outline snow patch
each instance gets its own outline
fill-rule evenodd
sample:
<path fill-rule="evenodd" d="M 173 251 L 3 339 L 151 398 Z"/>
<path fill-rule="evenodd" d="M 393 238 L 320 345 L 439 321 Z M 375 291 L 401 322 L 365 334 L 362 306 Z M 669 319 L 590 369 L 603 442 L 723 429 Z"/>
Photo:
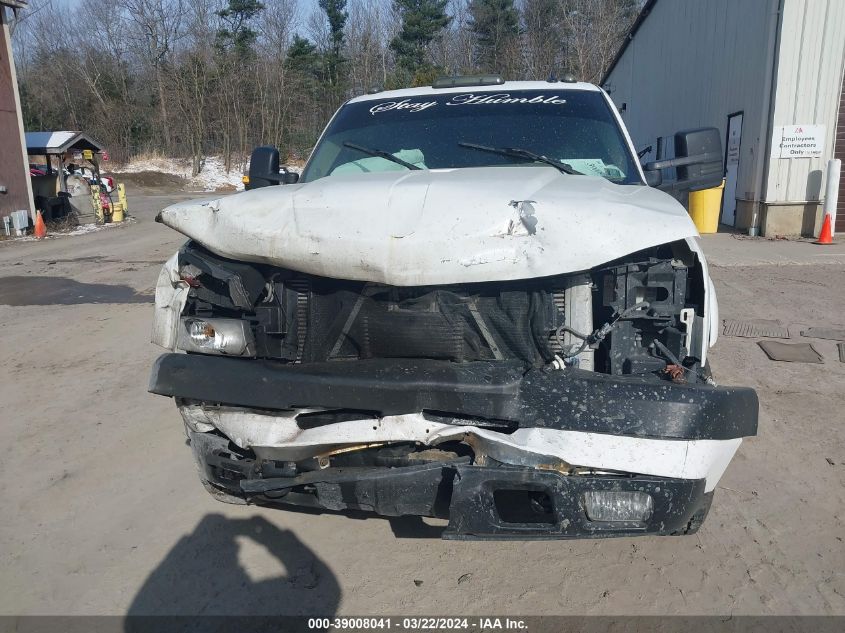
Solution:
<path fill-rule="evenodd" d="M 243 190 L 242 178 L 244 171 L 235 163 L 230 171 L 226 172 L 225 163 L 222 157 L 211 156 L 204 159 L 202 165 L 200 173 L 195 176 L 191 176 L 191 159 L 156 157 L 133 159 L 126 164 L 111 170 L 114 174 L 145 172 L 150 171 L 174 175 L 185 180 L 186 188 L 197 191 Z"/>

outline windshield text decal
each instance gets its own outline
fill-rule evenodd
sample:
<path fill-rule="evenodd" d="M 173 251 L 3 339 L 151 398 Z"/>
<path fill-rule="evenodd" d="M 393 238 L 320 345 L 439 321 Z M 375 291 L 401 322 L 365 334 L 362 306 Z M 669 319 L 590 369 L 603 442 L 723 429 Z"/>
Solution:
<path fill-rule="evenodd" d="M 562 105 L 567 101 L 558 95 L 547 96 L 545 95 L 539 95 L 532 97 L 513 97 L 508 93 L 497 93 L 491 94 L 487 93 L 477 94 L 470 93 L 453 96 L 446 104 L 447 106 L 462 105 L 505 104 L 541 104 Z"/>
<path fill-rule="evenodd" d="M 565 105 L 567 100 L 559 95 L 538 95 L 531 97 L 512 96 L 508 93 L 484 93 L 478 94 L 466 93 L 453 96 L 445 102 L 446 106 L 471 105 L 521 104 L 542 105 Z M 373 115 L 384 112 L 395 111 L 419 112 L 438 105 L 438 101 L 417 102 L 407 98 L 399 101 L 382 102 L 371 107 L 369 111 Z"/>
<path fill-rule="evenodd" d="M 396 110 L 406 110 L 412 112 L 418 112 L 436 105 L 436 102 L 411 102 L 410 99 L 404 99 L 400 101 L 384 102 L 376 105 L 369 109 L 372 115 L 377 113 Z"/>

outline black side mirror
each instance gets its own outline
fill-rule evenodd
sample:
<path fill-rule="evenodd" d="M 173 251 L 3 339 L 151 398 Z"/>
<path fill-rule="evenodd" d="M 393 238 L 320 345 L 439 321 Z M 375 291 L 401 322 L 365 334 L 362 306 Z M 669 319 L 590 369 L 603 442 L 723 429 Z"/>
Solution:
<path fill-rule="evenodd" d="M 690 191 L 695 191 L 719 186 L 724 176 L 723 157 L 721 142 L 721 132 L 716 128 L 702 128 L 676 133 L 674 141 L 676 157 L 693 158 L 695 162 L 677 166 L 677 172 L 678 180 L 687 184 Z"/>
<path fill-rule="evenodd" d="M 295 172 L 291 172 L 286 170 L 281 174 L 282 179 L 281 184 L 296 184 L 299 179 L 299 174 Z"/>
<path fill-rule="evenodd" d="M 278 180 L 280 168 L 280 157 L 278 149 L 272 146 L 261 146 L 255 148 L 251 154 L 249 170 L 249 181 L 246 186 L 247 189 L 253 189 L 278 184 Z"/>
<path fill-rule="evenodd" d="M 720 131 L 716 128 L 700 128 L 676 133 L 674 138 L 675 158 L 650 162 L 643 167 L 647 171 L 660 170 L 673 167 L 677 169 L 677 181 L 671 184 L 671 188 L 676 190 L 695 191 L 715 187 L 721 184 L 724 173 Z"/>
<path fill-rule="evenodd" d="M 645 176 L 646 184 L 651 187 L 659 187 L 662 183 L 662 172 L 659 170 L 649 170 L 645 169 L 644 172 Z"/>
<path fill-rule="evenodd" d="M 280 157 L 278 149 L 272 146 L 261 146 L 254 149 L 251 155 L 248 175 L 249 181 L 244 188 L 249 190 L 272 185 L 283 184 L 295 184 L 299 178 L 299 174 L 287 171 L 280 167 Z"/>

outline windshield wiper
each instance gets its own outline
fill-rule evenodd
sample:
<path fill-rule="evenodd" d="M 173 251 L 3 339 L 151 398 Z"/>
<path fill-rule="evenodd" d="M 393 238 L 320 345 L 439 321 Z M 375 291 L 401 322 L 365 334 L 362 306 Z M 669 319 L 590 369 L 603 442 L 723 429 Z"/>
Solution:
<path fill-rule="evenodd" d="M 549 165 L 566 174 L 575 175 L 583 175 L 582 173 L 575 170 L 569 165 L 530 151 L 522 148 L 499 148 L 464 142 L 458 142 L 459 146 L 520 159 L 544 163 Z"/>
<path fill-rule="evenodd" d="M 348 148 L 356 150 L 374 157 L 379 157 L 403 166 L 410 170 L 419 170 L 422 169 L 418 166 L 403 160 L 388 152 L 383 150 L 369 148 L 350 142 L 344 142 L 343 145 Z"/>

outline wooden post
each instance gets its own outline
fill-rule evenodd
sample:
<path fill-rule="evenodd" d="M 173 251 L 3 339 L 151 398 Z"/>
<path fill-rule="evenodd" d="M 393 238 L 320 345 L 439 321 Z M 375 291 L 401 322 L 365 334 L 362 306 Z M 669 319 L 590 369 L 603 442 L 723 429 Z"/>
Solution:
<path fill-rule="evenodd" d="M 26 209 L 34 218 L 34 204 L 25 143 L 22 116 L 8 23 L 9 6 L 25 6 L 24 2 L 0 2 L 0 138 L 4 147 L 0 154 L 0 216 L 9 215 L 11 211 Z"/>

